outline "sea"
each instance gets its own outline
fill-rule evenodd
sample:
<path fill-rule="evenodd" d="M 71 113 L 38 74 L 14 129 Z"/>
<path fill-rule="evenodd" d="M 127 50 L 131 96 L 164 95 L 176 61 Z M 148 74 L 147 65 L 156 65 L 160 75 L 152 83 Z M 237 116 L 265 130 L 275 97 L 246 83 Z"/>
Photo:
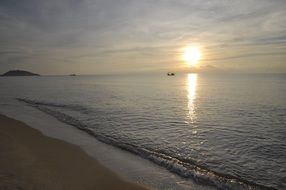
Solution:
<path fill-rule="evenodd" d="M 99 75 L 81 76 L 0 77 L 0 113 L 22 121 L 39 130 L 45 135 L 64 140 L 79 146 L 107 167 L 127 180 L 155 189 L 187 189 L 210 190 L 214 189 L 233 190 L 275 189 L 286 190 L 286 74 L 199 74 L 193 73 L 168 76 L 164 73 L 154 74 Z"/>

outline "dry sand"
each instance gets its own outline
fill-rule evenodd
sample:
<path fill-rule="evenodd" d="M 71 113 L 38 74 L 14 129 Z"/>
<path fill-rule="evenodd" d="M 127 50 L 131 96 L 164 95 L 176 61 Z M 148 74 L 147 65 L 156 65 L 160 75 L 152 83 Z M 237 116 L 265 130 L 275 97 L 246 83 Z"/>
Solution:
<path fill-rule="evenodd" d="M 55 139 L 44 136 L 38 131 L 21 122 L 14 120 L 0 114 L 0 190 L 14 190 L 18 189 L 29 190 L 91 190 L 95 189 L 102 190 L 110 190 L 114 189 L 119 190 L 128 190 L 132 189 L 137 190 L 147 189 L 125 181 L 104 167 L 78 147 L 60 140 Z"/>

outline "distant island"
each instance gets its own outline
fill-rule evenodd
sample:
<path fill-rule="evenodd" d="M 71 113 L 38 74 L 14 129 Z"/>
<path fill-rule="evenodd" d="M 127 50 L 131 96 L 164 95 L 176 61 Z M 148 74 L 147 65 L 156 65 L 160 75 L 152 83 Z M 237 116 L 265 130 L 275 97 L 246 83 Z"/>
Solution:
<path fill-rule="evenodd" d="M 27 71 L 21 70 L 12 70 L 10 71 L 9 71 L 1 75 L 0 76 L 39 76 L 41 75 L 37 74 Z"/>

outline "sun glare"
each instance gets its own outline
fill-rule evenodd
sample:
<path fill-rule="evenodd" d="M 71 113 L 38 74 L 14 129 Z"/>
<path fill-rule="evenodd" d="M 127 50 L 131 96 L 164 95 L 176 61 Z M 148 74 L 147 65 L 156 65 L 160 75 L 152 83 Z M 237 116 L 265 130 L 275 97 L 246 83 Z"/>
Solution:
<path fill-rule="evenodd" d="M 202 54 L 199 48 L 194 46 L 189 46 L 191 47 L 187 47 L 184 49 L 183 56 L 183 60 L 187 63 L 192 66 L 196 65 L 198 63 L 202 56 Z"/>

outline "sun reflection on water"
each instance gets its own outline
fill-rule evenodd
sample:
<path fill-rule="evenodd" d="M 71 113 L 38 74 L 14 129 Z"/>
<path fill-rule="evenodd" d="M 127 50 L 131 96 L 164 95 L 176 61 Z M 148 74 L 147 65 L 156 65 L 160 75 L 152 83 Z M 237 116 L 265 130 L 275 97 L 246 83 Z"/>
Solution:
<path fill-rule="evenodd" d="M 195 108 L 195 104 L 194 102 L 196 98 L 196 92 L 197 78 L 197 74 L 191 73 L 193 74 L 188 74 L 187 79 L 187 86 L 188 108 L 188 112 L 187 116 L 190 122 L 193 123 L 196 118 Z"/>

